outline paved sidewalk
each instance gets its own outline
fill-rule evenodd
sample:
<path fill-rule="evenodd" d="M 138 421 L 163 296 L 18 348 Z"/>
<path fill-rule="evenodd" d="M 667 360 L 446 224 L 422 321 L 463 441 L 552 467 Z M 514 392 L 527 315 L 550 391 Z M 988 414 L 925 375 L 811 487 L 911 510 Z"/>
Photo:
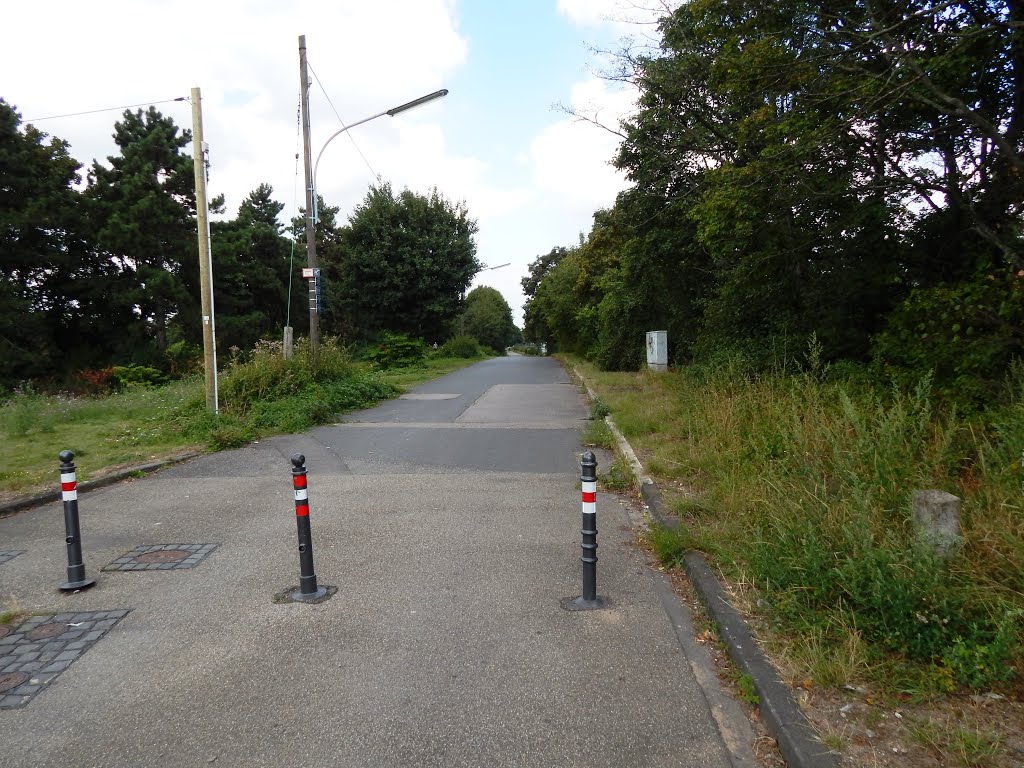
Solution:
<path fill-rule="evenodd" d="M 79 496 L 87 574 L 98 579 L 96 588 L 69 596 L 56 591 L 66 563 L 61 507 L 58 502 L 0 519 L 2 549 L 23 551 L 0 565 L 0 599 L 61 620 L 89 612 L 128 611 L 21 707 L 0 710 L 0 766 L 701 766 L 750 765 L 742 726 L 711 707 L 662 604 L 659 577 L 635 546 L 626 512 L 611 496 L 599 495 L 599 593 L 612 597 L 608 610 L 568 613 L 559 600 L 579 593 L 579 491 L 571 428 L 562 401 L 545 423 L 503 425 L 526 467 L 553 446 L 570 445 L 567 456 L 528 471 L 507 471 L 480 454 L 487 446 L 470 443 L 480 466 L 462 461 L 452 445 L 464 437 L 478 441 L 498 414 L 495 398 L 522 396 L 514 386 L 482 399 L 481 422 L 464 405 L 460 424 L 342 425 L 279 438 L 167 468 L 157 474 Z M 336 595 L 319 606 L 274 602 L 273 596 L 299 581 L 289 455 L 306 453 L 316 569 L 321 584 L 339 587 Z M 423 442 L 451 458 L 449 465 L 428 462 L 409 446 Z M 104 566 L 129 564 L 124 557 L 172 567 L 110 572 Z M 577 399 L 574 420 L 586 415 Z"/>

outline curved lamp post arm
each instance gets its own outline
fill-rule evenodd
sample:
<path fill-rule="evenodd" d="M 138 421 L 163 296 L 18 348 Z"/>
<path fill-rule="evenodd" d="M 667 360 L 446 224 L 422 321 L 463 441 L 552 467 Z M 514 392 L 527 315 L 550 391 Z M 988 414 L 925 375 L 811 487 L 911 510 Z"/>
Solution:
<path fill-rule="evenodd" d="M 312 178 L 312 196 L 313 220 L 314 224 L 318 221 L 316 195 L 316 182 L 318 165 L 323 154 L 329 143 L 338 136 L 357 126 L 383 116 L 394 116 L 400 113 L 447 95 L 448 89 L 442 89 L 437 91 L 355 122 L 338 130 L 326 140 L 317 156 L 313 169 Z"/>
<path fill-rule="evenodd" d="M 314 192 L 315 190 L 315 180 L 319 163 L 324 151 L 333 139 L 352 128 L 390 113 L 385 111 L 363 119 L 342 128 L 334 133 L 326 140 L 317 157 L 314 166 L 313 174 L 314 184 Z"/>

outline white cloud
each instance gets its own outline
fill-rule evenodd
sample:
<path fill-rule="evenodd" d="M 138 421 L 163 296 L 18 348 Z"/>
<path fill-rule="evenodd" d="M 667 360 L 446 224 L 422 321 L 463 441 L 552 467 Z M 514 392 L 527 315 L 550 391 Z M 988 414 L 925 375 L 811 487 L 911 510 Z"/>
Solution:
<path fill-rule="evenodd" d="M 202 88 L 204 131 L 211 153 L 211 194 L 225 193 L 231 214 L 244 196 L 261 182 L 270 182 L 290 213 L 294 181 L 299 83 L 298 36 L 305 33 L 310 66 L 321 81 L 313 80 L 310 89 L 313 154 L 339 125 L 330 101 L 349 123 L 442 87 L 446 78 L 466 60 L 467 44 L 457 31 L 451 0 L 380 0 L 374 3 L 322 3 L 315 0 L 232 0 L 215 3 L 177 3 L 172 14 L 165 2 L 106 3 L 110 13 L 98 13 L 96 4 L 59 0 L 48 4 L 46 20 L 41 22 L 37 7 L 21 4 L 5 10 L 5 22 L 12 33 L 0 54 L 0 68 L 5 72 L 3 96 L 28 119 L 122 104 L 146 103 L 189 95 L 192 85 Z M 70 141 L 73 155 L 87 166 L 116 152 L 111 136 L 118 111 L 40 122 L 36 127 Z M 368 132 L 357 129 L 356 139 L 372 161 L 392 155 L 399 149 L 397 130 L 380 130 L 389 119 L 381 118 Z M 327 152 L 337 152 L 358 178 L 362 197 L 368 173 L 351 144 L 343 154 L 340 136 Z M 182 129 L 192 126 L 189 103 L 158 104 Z M 428 154 L 404 148 L 404 168 L 417 174 Z M 430 119 L 415 112 L 409 119 Z"/>
<path fill-rule="evenodd" d="M 534 139 L 531 148 L 534 165 L 534 178 L 539 189 L 552 196 L 570 202 L 574 206 L 592 211 L 611 204 L 617 194 L 626 184 L 624 175 L 610 164 L 621 140 L 619 136 L 586 120 L 568 117 L 549 126 Z M 574 112 L 588 115 L 612 129 L 617 131 L 619 121 L 631 111 L 636 95 L 631 90 L 612 88 L 607 81 L 593 79 L 574 85 L 570 105 Z"/>
<path fill-rule="evenodd" d="M 559 11 L 577 25 L 586 26 L 593 26 L 607 23 L 622 13 L 623 0 L 558 0 L 557 6 Z"/>
<path fill-rule="evenodd" d="M 682 0 L 558 0 L 557 5 L 558 11 L 576 25 L 586 27 L 610 26 L 620 32 L 629 30 L 640 24 L 648 24 L 653 20 L 663 15 L 671 8 L 678 6 Z"/>
<path fill-rule="evenodd" d="M 166 0 L 115 1 L 50 0 L 44 20 L 32 5 L 14 4 L 5 9 L 5 24 L 10 33 L 0 51 L 1 95 L 29 118 L 188 96 L 192 85 L 202 88 L 204 128 L 211 155 L 211 194 L 226 194 L 228 216 L 258 183 L 271 183 L 289 218 L 304 201 L 304 181 L 294 154 L 301 151 L 297 119 L 299 91 L 298 35 L 305 34 L 313 80 L 310 93 L 313 157 L 340 125 L 331 103 L 348 124 L 447 85 L 468 65 L 469 44 L 486 45 L 486 39 L 467 41 L 460 29 L 455 0 L 384 0 L 325 4 L 316 0 L 234 0 L 177 2 L 169 12 Z M 498 287 L 518 315 L 522 300 L 518 285 L 530 260 L 558 245 L 568 245 L 589 228 L 594 209 L 610 205 L 625 182 L 609 164 L 618 143 L 614 135 L 544 110 L 548 125 L 535 135 L 475 156 L 455 145 L 442 126 L 458 110 L 461 119 L 486 124 L 492 104 L 483 97 L 454 92 L 449 98 L 393 118 L 383 117 L 351 131 L 372 172 L 346 134 L 336 137 L 325 150 L 319 170 L 318 189 L 344 220 L 379 175 L 394 185 L 424 192 L 435 185 L 448 200 L 466 200 L 471 215 L 479 219 L 478 258 L 488 265 L 512 262 L 510 267 L 480 274 L 477 281 Z M 39 128 L 69 141 L 72 155 L 87 165 L 117 152 L 111 137 L 117 111 L 37 123 Z M 558 0 L 561 15 L 600 39 L 627 29 L 606 20 L 633 5 L 629 0 Z M 614 126 L 633 98 L 597 78 L 576 84 L 566 98 L 575 109 L 600 106 L 600 118 Z M 184 129 L 192 124 L 188 102 L 156 105 Z M 525 102 L 514 107 L 527 112 L 538 105 Z M 581 44 L 580 61 L 589 57 Z"/>

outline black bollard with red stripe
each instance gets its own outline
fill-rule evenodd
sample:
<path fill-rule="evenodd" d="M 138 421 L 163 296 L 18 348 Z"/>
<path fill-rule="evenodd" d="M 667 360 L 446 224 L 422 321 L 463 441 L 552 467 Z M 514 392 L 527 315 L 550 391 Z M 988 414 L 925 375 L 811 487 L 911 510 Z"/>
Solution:
<path fill-rule="evenodd" d="M 94 585 L 96 580 L 86 578 L 82 554 L 77 493 L 76 467 L 73 461 L 74 455 L 73 451 L 66 450 L 59 453 L 62 498 L 65 523 L 68 564 L 67 569 L 67 580 L 58 585 L 61 591 L 72 591 L 85 589 Z"/>
<path fill-rule="evenodd" d="M 581 542 L 582 594 L 575 598 L 567 598 L 562 601 L 563 607 L 569 610 L 588 610 L 604 608 L 608 602 L 607 598 L 597 595 L 597 579 L 596 566 L 598 561 L 597 552 L 597 520 L 596 515 L 597 461 L 594 452 L 586 451 L 581 458 L 581 485 L 582 517 Z"/>
<path fill-rule="evenodd" d="M 309 509 L 307 485 L 307 471 L 304 465 L 305 459 L 304 455 L 296 453 L 291 456 L 294 495 L 300 559 L 300 581 L 299 588 L 290 593 L 289 597 L 294 600 L 307 602 L 319 600 L 327 594 L 327 588 L 318 586 L 314 568 L 312 538 L 309 517 Z"/>

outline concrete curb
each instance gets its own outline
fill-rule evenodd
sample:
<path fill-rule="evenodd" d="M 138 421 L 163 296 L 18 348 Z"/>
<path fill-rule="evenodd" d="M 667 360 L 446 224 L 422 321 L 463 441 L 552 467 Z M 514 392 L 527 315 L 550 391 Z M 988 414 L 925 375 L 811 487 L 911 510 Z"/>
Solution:
<path fill-rule="evenodd" d="M 717 577 L 699 552 L 691 551 L 684 556 L 685 571 L 702 603 L 706 608 L 719 636 L 731 658 L 740 670 L 751 677 L 754 689 L 759 698 L 759 711 L 767 729 L 776 740 L 789 768 L 839 768 L 834 754 L 821 742 L 789 691 L 752 637 L 741 615 L 728 601 L 728 597 Z M 615 436 L 620 451 L 630 463 L 642 497 L 653 519 L 661 525 L 676 530 L 681 526 L 677 518 L 665 514 L 660 492 L 652 479 L 646 475 L 635 453 L 609 415 L 605 420 Z M 596 397 L 579 371 L 573 370 L 592 399 Z"/>
<path fill-rule="evenodd" d="M 767 729 L 776 740 L 789 768 L 837 768 L 835 757 L 821 741 L 790 693 L 751 635 L 740 613 L 729 603 L 727 594 L 700 552 L 690 551 L 684 557 L 685 571 L 699 598 L 707 610 L 719 636 L 731 658 L 740 670 L 751 677 L 754 689 L 759 698 L 759 711 Z M 665 514 L 658 488 L 649 477 L 639 479 L 641 495 L 655 521 L 668 528 L 679 529 L 679 520 Z M 617 438 L 621 436 L 614 424 L 609 423 Z"/>
<path fill-rule="evenodd" d="M 167 466 L 196 458 L 205 454 L 198 452 L 190 452 L 163 460 L 135 466 L 114 472 L 92 480 L 78 483 L 76 488 L 80 492 L 85 492 L 107 486 L 127 479 L 140 473 L 149 474 Z M 60 494 L 59 483 L 54 484 L 59 486 L 54 490 L 38 494 L 20 497 L 8 502 L 0 503 L 0 518 L 8 516 L 22 510 L 60 500 Z"/>

